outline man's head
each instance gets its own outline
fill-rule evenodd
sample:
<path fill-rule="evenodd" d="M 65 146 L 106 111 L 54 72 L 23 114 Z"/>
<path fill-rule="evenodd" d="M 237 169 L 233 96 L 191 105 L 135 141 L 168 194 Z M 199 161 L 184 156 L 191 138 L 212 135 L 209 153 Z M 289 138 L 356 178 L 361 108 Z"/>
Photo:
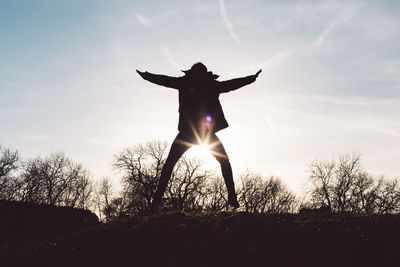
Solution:
<path fill-rule="evenodd" d="M 195 78 L 201 78 L 199 79 L 210 77 L 214 79 L 218 78 L 219 76 L 212 73 L 213 72 L 207 71 L 207 68 L 203 63 L 199 62 L 197 63 L 196 63 L 188 70 L 184 70 L 183 72 L 187 75 L 189 75 Z"/>

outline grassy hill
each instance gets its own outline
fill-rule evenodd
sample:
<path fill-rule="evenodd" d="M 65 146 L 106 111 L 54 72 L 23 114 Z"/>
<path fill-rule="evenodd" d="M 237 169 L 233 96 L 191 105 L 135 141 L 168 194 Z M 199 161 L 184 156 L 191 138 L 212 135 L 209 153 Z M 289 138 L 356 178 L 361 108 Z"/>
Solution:
<path fill-rule="evenodd" d="M 95 225 L 99 223 L 97 216 L 88 210 L 69 207 L 60 207 L 44 204 L 38 204 L 27 202 L 12 201 L 0 200 L 0 249 L 3 244 L 15 243 L 19 241 L 38 240 L 66 235 L 87 227 Z"/>
<path fill-rule="evenodd" d="M 52 239 L 3 246 L 0 251 L 0 266 L 6 266 L 400 266 L 399 250 L 400 224 L 400 215 L 384 215 L 364 216 L 325 214 L 302 214 L 264 215 L 230 212 L 220 212 L 218 213 L 172 213 L 150 216 L 140 216 L 112 224 L 93 226 L 75 233 Z"/>

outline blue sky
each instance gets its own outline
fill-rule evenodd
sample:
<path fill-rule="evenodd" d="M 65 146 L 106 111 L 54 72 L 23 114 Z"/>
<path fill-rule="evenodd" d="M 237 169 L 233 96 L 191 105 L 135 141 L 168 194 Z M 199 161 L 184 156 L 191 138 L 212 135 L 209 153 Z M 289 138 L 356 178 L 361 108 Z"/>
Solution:
<path fill-rule="evenodd" d="M 263 72 L 256 83 L 220 97 L 230 127 L 218 133 L 230 156 L 236 176 L 248 168 L 268 176 L 273 175 L 280 176 L 294 191 L 301 191 L 307 176 L 307 163 L 316 158 L 330 159 L 348 152 L 361 152 L 364 167 L 373 174 L 399 178 L 400 132 L 400 24 L 400 1 L 230 1 L 226 0 L 198 1 L 13 1 L 3 0 L 0 6 L 0 144 L 18 149 L 25 158 L 61 150 L 90 169 L 95 179 L 105 176 L 118 177 L 111 168 L 112 156 L 125 147 L 155 139 L 172 141 L 177 132 L 178 106 L 176 91 L 149 84 L 139 78 L 134 69 L 176 76 L 196 62 L 202 61 L 223 80 L 255 73 L 261 67 Z"/>

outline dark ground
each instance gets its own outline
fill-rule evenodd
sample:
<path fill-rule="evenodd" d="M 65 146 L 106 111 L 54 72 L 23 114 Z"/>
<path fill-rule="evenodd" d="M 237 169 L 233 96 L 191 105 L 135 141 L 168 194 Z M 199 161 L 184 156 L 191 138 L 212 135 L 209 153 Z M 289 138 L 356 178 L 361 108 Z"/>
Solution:
<path fill-rule="evenodd" d="M 32 241 L 22 240 L 11 242 L 0 243 L 0 266 L 400 266 L 400 215 L 383 215 L 365 216 L 326 214 L 257 215 L 248 213 L 222 212 L 197 214 L 191 213 L 172 213 L 160 215 L 138 217 L 108 225 L 98 224 L 70 234 L 64 234 L 58 237 Z"/>

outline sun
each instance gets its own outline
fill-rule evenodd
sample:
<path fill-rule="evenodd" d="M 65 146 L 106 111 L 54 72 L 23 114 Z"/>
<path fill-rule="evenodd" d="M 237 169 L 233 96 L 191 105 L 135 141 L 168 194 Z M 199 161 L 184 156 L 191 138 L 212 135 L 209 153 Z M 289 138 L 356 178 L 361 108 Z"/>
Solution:
<path fill-rule="evenodd" d="M 190 154 L 202 160 L 205 160 L 212 156 L 211 152 L 211 148 L 209 144 L 205 143 L 201 143 L 198 145 L 194 145 L 189 151 Z"/>
<path fill-rule="evenodd" d="M 191 158 L 199 159 L 202 163 L 202 167 L 205 169 L 209 170 L 213 170 L 215 171 L 219 169 L 219 165 L 217 161 L 213 156 L 211 151 L 211 147 L 209 144 L 205 143 L 199 143 L 201 144 L 194 145 L 187 151 L 187 155 Z"/>

